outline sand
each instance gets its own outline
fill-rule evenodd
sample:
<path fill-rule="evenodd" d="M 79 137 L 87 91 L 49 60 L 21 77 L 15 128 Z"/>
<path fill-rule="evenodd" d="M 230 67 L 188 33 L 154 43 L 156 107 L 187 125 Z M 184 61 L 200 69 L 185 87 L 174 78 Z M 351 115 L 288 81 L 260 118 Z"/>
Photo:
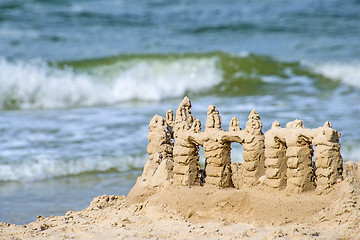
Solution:
<path fill-rule="evenodd" d="M 25 225 L 20 225 L 0 223 L 0 239 L 360 239 L 360 168 L 358 163 L 347 161 L 344 165 L 343 181 L 337 184 L 326 194 L 319 195 L 314 191 L 310 191 L 299 194 L 291 194 L 284 191 L 273 192 L 260 185 L 255 187 L 238 189 L 234 188 L 220 188 L 212 185 L 198 186 L 176 186 L 170 182 L 165 185 L 153 188 L 148 188 L 138 183 L 127 196 L 101 196 L 94 199 L 87 208 L 81 211 L 69 211 L 64 216 L 38 217 L 36 221 Z"/>

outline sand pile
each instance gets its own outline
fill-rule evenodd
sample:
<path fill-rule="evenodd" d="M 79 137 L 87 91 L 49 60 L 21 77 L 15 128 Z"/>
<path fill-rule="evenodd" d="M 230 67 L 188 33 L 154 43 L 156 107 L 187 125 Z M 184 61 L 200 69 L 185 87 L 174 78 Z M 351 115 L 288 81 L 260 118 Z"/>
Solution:
<path fill-rule="evenodd" d="M 360 239 L 360 188 L 359 183 L 360 171 L 359 164 L 347 161 L 344 165 L 344 180 L 338 184 L 327 195 L 319 195 L 312 191 L 294 195 L 283 192 L 270 192 L 260 186 L 242 189 L 230 188 L 220 189 L 215 186 L 208 185 L 187 187 L 170 184 L 163 186 L 155 187 L 144 201 L 141 194 L 148 191 L 138 185 L 127 198 L 123 196 L 101 196 L 94 199 L 88 208 L 77 212 L 67 212 L 65 216 L 38 217 L 36 221 L 23 226 L 0 223 L 0 239 L 145 239 L 149 238 L 158 239 L 304 239 Z"/>
<path fill-rule="evenodd" d="M 283 129 L 276 121 L 268 132 L 262 134 L 262 125 L 259 114 L 255 110 L 250 113 L 246 127 L 242 130 L 236 117 L 231 120 L 229 131 L 221 130 L 221 118 L 215 106 L 209 105 L 205 131 L 201 132 L 201 123 L 191 115 L 191 103 L 187 97 L 180 104 L 175 117 L 172 111 L 168 111 L 165 118 L 156 115 L 150 122 L 147 149 L 149 157 L 142 174 L 128 196 L 101 196 L 93 200 L 87 209 L 76 212 L 67 212 L 65 216 L 38 217 L 36 221 L 23 226 L 0 223 L 0 239 L 142 239 L 146 238 L 163 239 L 338 239 L 360 239 L 360 168 L 358 163 L 352 162 L 343 163 L 340 152 L 339 133 L 333 129 L 329 121 L 317 129 L 307 129 L 300 120 L 291 121 Z M 232 163 L 230 155 L 232 141 L 243 145 L 243 163 Z M 199 147 L 203 147 L 206 160 L 205 169 L 199 169 Z"/>

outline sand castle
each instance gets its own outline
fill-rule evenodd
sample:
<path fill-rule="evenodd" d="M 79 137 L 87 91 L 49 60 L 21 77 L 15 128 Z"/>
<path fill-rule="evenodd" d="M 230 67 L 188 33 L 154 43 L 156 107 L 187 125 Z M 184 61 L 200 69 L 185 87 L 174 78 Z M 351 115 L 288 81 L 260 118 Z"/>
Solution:
<path fill-rule="evenodd" d="M 261 184 L 269 188 L 299 193 L 305 191 L 315 189 L 320 193 L 329 188 L 342 179 L 343 161 L 340 152 L 340 133 L 334 130 L 330 122 L 326 122 L 324 126 L 314 129 L 305 128 L 301 120 L 296 120 L 288 123 L 285 128 L 281 128 L 279 123 L 275 120 L 270 130 L 263 134 L 262 129 L 262 123 L 259 115 L 255 109 L 250 113 L 245 129 L 240 129 L 238 117 L 234 117 L 229 124 L 229 131 L 225 131 L 221 127 L 222 120 L 216 107 L 212 105 L 208 106 L 207 118 L 204 131 L 201 131 L 201 122 L 193 117 L 191 113 L 191 102 L 186 96 L 180 104 L 175 116 L 170 109 L 166 114 L 166 118 L 157 115 L 150 121 L 148 138 L 149 142 L 147 149 L 150 156 L 145 166 L 143 175 L 139 178 L 151 185 L 161 185 L 162 181 L 171 180 L 174 184 L 187 186 L 196 185 L 211 184 L 223 188 L 232 187 L 251 186 Z M 231 163 L 231 145 L 234 141 L 243 145 L 243 163 Z M 199 146 L 203 147 L 205 159 L 205 169 L 200 169 L 199 158 Z"/>
<path fill-rule="evenodd" d="M 290 121 L 283 129 L 276 120 L 264 135 L 259 114 L 254 110 L 250 113 L 245 129 L 241 129 L 238 118 L 231 119 L 228 132 L 222 129 L 219 111 L 212 104 L 208 108 L 205 130 L 201 131 L 201 122 L 191 115 L 191 101 L 186 96 L 174 115 L 172 110 L 167 111 L 165 118 L 157 115 L 152 118 L 149 125 L 148 144 L 147 149 L 149 156 L 142 174 L 127 196 L 102 196 L 95 198 L 87 208 L 81 211 L 69 211 L 63 216 L 38 217 L 37 220 L 24 226 L 4 223 L 0 223 L 0 239 L 100 239 L 264 239 L 360 239 L 360 167 L 358 163 L 350 161 L 343 163 L 340 153 L 339 133 L 332 128 L 331 123 L 327 122 L 321 127 L 314 129 L 305 128 L 301 120 Z M 243 147 L 243 163 L 231 163 L 231 143 L 240 143 Z M 199 158 L 200 146 L 204 149 L 206 161 L 204 169 L 200 169 Z M 304 191 L 308 191 L 303 194 L 296 194 Z"/>

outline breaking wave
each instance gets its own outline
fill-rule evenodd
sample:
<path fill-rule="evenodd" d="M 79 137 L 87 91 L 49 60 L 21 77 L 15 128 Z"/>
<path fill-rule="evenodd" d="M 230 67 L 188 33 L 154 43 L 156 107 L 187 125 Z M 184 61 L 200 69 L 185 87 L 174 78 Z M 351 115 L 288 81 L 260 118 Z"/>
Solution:
<path fill-rule="evenodd" d="M 55 159 L 49 156 L 44 155 L 40 155 L 35 159 L 27 159 L 26 161 L 6 163 L 0 164 L 0 181 L 10 181 L 29 182 L 38 181 L 60 177 L 83 174 L 87 173 L 117 171 L 118 172 L 128 172 L 134 170 L 141 170 L 148 156 L 140 154 L 140 155 L 131 156 L 107 157 L 106 158 L 102 157 L 95 158 L 91 157 L 83 159 Z"/>
<path fill-rule="evenodd" d="M 0 109 L 46 109 L 80 107 L 115 104 L 126 101 L 159 101 L 170 98 L 182 97 L 187 94 L 242 95 L 251 95 L 271 93 L 276 94 L 274 86 L 285 85 L 308 84 L 309 81 L 320 83 L 324 86 L 336 87 L 339 81 L 355 86 L 359 86 L 360 70 L 360 64 L 345 65 L 341 64 L 305 65 L 299 62 L 282 62 L 270 57 L 250 54 L 234 55 L 221 52 L 213 52 L 201 54 L 136 55 L 124 55 L 99 59 L 94 59 L 79 61 L 48 63 L 40 60 L 26 61 L 11 61 L 0 58 Z"/>
<path fill-rule="evenodd" d="M 319 73 L 329 78 L 339 80 L 349 85 L 355 86 L 356 87 L 360 87 L 360 63 L 358 62 L 351 62 L 347 63 L 327 63 L 315 64 L 314 66 L 314 70 Z"/>
<path fill-rule="evenodd" d="M 80 106 L 90 106 L 115 103 L 134 100 L 157 101 L 168 98 L 181 96 L 186 92 L 213 86 L 221 81 L 221 75 L 215 67 L 215 59 L 209 58 L 194 60 L 186 58 L 168 62 L 162 60 L 146 61 L 137 60 L 125 62 L 120 61 L 110 65 L 100 65 L 89 70 L 70 67 L 56 67 L 41 61 L 25 62 L 10 62 L 3 59 L 0 62 L 0 109 L 41 109 L 62 108 Z"/>

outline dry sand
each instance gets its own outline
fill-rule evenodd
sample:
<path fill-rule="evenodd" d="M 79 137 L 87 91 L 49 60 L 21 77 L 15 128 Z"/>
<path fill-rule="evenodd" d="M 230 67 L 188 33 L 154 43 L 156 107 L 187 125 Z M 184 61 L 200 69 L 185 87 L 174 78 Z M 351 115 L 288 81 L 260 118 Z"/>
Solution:
<path fill-rule="evenodd" d="M 185 186 L 177 186 L 169 182 L 161 187 L 148 188 L 140 184 L 136 185 L 127 197 L 123 196 L 102 196 L 95 198 L 87 208 L 81 211 L 74 212 L 70 211 L 64 216 L 38 217 L 37 221 L 24 225 L 0 223 L 0 239 L 360 239 L 360 168 L 358 163 L 346 162 L 344 166 L 344 180 L 333 187 L 331 191 L 326 194 L 319 195 L 314 191 L 309 191 L 299 194 L 291 194 L 284 191 L 270 191 L 261 185 L 251 188 L 227 188 L 223 189 L 210 185 L 189 187 Z"/>

